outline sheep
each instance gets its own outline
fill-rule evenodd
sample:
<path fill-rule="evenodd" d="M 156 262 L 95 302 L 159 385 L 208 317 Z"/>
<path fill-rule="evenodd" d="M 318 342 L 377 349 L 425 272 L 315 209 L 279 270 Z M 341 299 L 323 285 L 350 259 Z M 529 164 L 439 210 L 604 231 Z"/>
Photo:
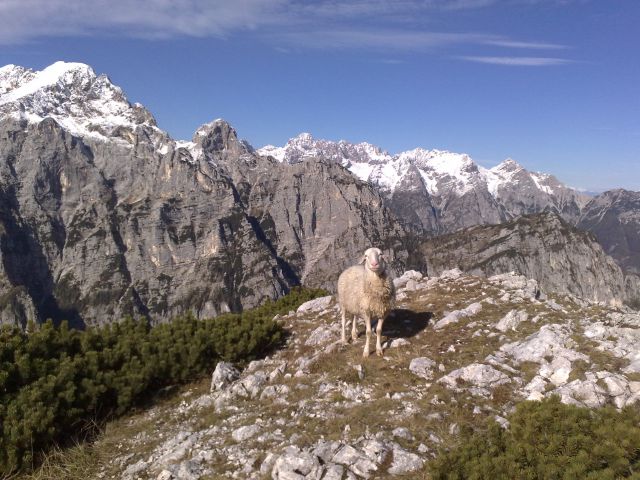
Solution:
<path fill-rule="evenodd" d="M 338 300 L 342 317 L 342 330 L 341 339 L 343 344 L 347 343 L 345 332 L 347 315 L 352 315 L 352 339 L 357 341 L 356 316 L 363 316 L 366 327 L 366 338 L 363 355 L 366 359 L 369 355 L 371 328 L 371 318 L 378 318 L 376 330 L 377 337 L 376 346 L 376 354 L 382 357 L 381 335 L 383 323 L 391 309 L 395 300 L 395 290 L 392 280 L 386 270 L 386 263 L 382 251 L 377 248 L 369 248 L 364 253 L 359 265 L 352 266 L 343 271 L 339 277 L 337 286 L 338 294 Z"/>

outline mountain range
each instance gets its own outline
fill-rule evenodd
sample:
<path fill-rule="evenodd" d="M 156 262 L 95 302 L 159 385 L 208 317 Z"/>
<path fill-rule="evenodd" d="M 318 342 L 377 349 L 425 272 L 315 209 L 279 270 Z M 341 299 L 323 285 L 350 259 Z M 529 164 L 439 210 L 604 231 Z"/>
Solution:
<path fill-rule="evenodd" d="M 355 144 L 342 140 L 337 142 L 314 138 L 310 133 L 302 133 L 282 147 L 268 145 L 257 150 L 259 154 L 273 157 L 283 163 L 295 164 L 313 158 L 326 158 L 347 168 L 360 179 L 376 186 L 396 215 L 428 237 L 452 233 L 471 226 L 506 222 L 522 215 L 548 211 L 556 213 L 569 223 L 594 234 L 605 250 L 628 273 L 640 274 L 640 193 L 621 189 L 590 195 L 565 185 L 551 174 L 529 171 L 512 159 L 507 159 L 495 167 L 488 169 L 476 164 L 468 155 L 439 150 L 429 150 L 418 148 L 393 155 L 374 145 L 364 142 Z"/>
<path fill-rule="evenodd" d="M 147 316 L 156 323 L 189 309 L 201 318 L 256 305 L 268 298 L 275 298 L 299 283 L 332 289 L 338 273 L 372 244 L 392 254 L 391 270 L 424 269 L 426 260 L 419 247 L 425 239 L 481 224 L 498 224 L 524 214 L 552 211 L 570 223 L 592 231 L 628 272 L 638 267 L 638 219 L 633 214 L 635 192 L 590 199 L 548 175 L 529 172 L 511 159 L 489 170 L 478 166 L 466 155 L 419 148 L 393 156 L 372 145 L 316 140 L 306 133 L 290 141 L 284 148 L 264 147 L 258 150 L 240 139 L 230 125 L 219 118 L 197 129 L 191 141 L 174 140 L 158 126 L 151 113 L 139 104 L 130 104 L 122 90 L 84 64 L 58 62 L 39 72 L 10 64 L 0 69 L 0 322 L 25 325 L 28 319 L 67 319 L 77 326 L 107 322 L 126 315 Z M 593 273 L 605 281 L 611 274 L 608 267 Z"/>
<path fill-rule="evenodd" d="M 557 212 L 570 221 L 575 222 L 589 197 L 562 184 L 552 175 L 528 171 L 514 160 L 508 159 L 490 170 L 478 165 L 467 155 L 438 150 L 415 149 L 394 155 L 368 143 L 351 144 L 345 141 L 333 142 L 315 139 L 307 132 L 292 139 L 283 147 L 266 146 L 256 151 L 263 155 L 270 155 L 282 162 L 295 163 L 314 157 L 328 158 L 344 166 L 361 179 L 375 185 L 383 194 L 396 213 L 416 226 L 434 234 L 448 233 L 477 224 L 498 223 L 526 214 L 549 210 Z"/>

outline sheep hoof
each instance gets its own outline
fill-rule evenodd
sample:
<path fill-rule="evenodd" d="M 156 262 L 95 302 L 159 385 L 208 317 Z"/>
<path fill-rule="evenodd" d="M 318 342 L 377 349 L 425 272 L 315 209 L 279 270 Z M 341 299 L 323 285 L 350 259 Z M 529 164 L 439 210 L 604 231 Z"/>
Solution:
<path fill-rule="evenodd" d="M 384 356 L 384 353 L 382 349 L 378 350 L 376 350 L 376 354 L 381 357 Z"/>
<path fill-rule="evenodd" d="M 363 357 L 365 358 L 369 357 L 370 353 L 369 351 L 364 351 L 363 353 Z"/>
<path fill-rule="evenodd" d="M 353 342 L 357 341 L 358 337 L 357 334 L 353 334 L 351 337 L 351 338 Z"/>

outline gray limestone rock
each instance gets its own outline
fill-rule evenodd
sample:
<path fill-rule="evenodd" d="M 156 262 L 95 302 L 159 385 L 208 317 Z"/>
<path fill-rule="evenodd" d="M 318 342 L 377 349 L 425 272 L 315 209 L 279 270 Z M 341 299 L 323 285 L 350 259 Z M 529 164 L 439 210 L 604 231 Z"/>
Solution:
<path fill-rule="evenodd" d="M 329 327 L 322 325 L 313 330 L 305 342 L 305 345 L 309 346 L 313 346 L 327 343 L 331 341 L 336 339 L 336 334 Z"/>
<path fill-rule="evenodd" d="M 138 475 L 138 474 L 146 470 L 149 466 L 147 462 L 143 460 L 139 460 L 139 461 L 135 463 L 130 465 L 124 470 L 123 475 L 124 479 L 129 479 L 134 480 Z"/>
<path fill-rule="evenodd" d="M 256 398 L 269 378 L 263 371 L 258 371 L 249 375 L 248 375 L 232 385 L 229 391 L 234 395 L 242 397 Z"/>
<path fill-rule="evenodd" d="M 379 469 L 375 462 L 362 452 L 358 450 L 354 447 L 348 444 L 343 444 L 332 457 L 332 462 L 344 465 L 355 474 L 366 479 L 371 478 L 374 473 Z"/>
<path fill-rule="evenodd" d="M 232 432 L 232 437 L 234 441 L 238 442 L 242 442 L 248 439 L 257 435 L 261 428 L 257 425 L 248 425 L 244 426 L 238 428 Z"/>
<path fill-rule="evenodd" d="M 434 329 L 438 330 L 443 328 L 450 324 L 457 323 L 461 319 L 466 317 L 475 315 L 482 310 L 482 303 L 475 302 L 464 309 L 451 312 L 434 324 Z"/>
<path fill-rule="evenodd" d="M 460 390 L 469 386 L 469 390 L 473 393 L 484 395 L 488 394 L 487 389 L 510 382 L 510 378 L 505 374 L 489 365 L 475 363 L 453 371 L 447 375 L 439 379 L 438 382 L 443 384 L 452 389 L 456 390 Z M 465 386 L 461 386 L 460 381 L 462 381 Z"/>
<path fill-rule="evenodd" d="M 419 455 L 409 452 L 398 445 L 394 443 L 392 452 L 393 458 L 391 465 L 388 469 L 388 473 L 392 475 L 406 475 L 421 469 L 423 468 L 425 462 Z"/>
<path fill-rule="evenodd" d="M 413 441 L 414 437 L 408 429 L 404 427 L 397 427 L 392 431 L 392 435 L 399 438 L 404 438 L 402 439 Z"/>
<path fill-rule="evenodd" d="M 418 357 L 413 359 L 412 359 L 409 365 L 409 370 L 416 375 L 425 379 L 428 380 L 432 379 L 434 374 L 434 369 L 436 366 L 436 362 L 426 357 Z"/>
<path fill-rule="evenodd" d="M 333 296 L 326 296 L 324 297 L 317 298 L 304 303 L 297 308 L 297 313 L 316 312 L 321 311 L 329 307 L 330 304 L 333 299 Z"/>
<path fill-rule="evenodd" d="M 284 453 L 275 460 L 271 474 L 272 480 L 293 480 L 304 479 L 316 472 L 319 475 L 322 469 L 317 457 L 294 446 L 289 446 Z"/>
<path fill-rule="evenodd" d="M 166 470 L 166 469 L 160 472 L 156 478 L 156 480 L 171 480 L 175 478 L 170 470 Z"/>
<path fill-rule="evenodd" d="M 495 325 L 496 329 L 502 332 L 505 332 L 509 330 L 517 330 L 517 328 L 520 324 L 528 319 L 528 315 L 525 311 L 511 310 Z"/>
<path fill-rule="evenodd" d="M 332 464 L 325 466 L 326 470 L 321 480 L 342 480 L 344 473 L 344 468 L 342 465 Z"/>
<path fill-rule="evenodd" d="M 422 281 L 423 277 L 422 273 L 414 270 L 410 270 L 405 272 L 400 276 L 393 280 L 394 286 L 397 289 L 403 288 L 410 280 L 417 282 Z"/>
<path fill-rule="evenodd" d="M 213 392 L 222 389 L 233 382 L 238 379 L 240 375 L 240 371 L 234 367 L 230 362 L 218 362 L 212 376 L 210 392 Z"/>

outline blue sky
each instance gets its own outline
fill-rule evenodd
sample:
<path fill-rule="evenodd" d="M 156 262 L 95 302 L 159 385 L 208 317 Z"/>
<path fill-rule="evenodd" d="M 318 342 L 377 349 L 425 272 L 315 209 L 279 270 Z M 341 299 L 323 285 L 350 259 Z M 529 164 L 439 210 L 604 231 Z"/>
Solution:
<path fill-rule="evenodd" d="M 99 73 L 105 73 L 126 92 L 129 100 L 143 103 L 155 116 L 160 126 L 177 139 L 189 139 L 197 126 L 215 118 L 226 118 L 252 145 L 281 144 L 304 130 L 329 140 L 369 141 L 393 153 L 419 146 L 466 152 L 482 165 L 491 166 L 510 156 L 529 169 L 553 173 L 571 186 L 593 190 L 622 187 L 640 191 L 640 2 L 636 0 L 363 0 L 301 2 L 295 0 L 3 0 L 0 4 L 0 65 L 11 63 L 40 69 L 58 60 L 87 62 Z"/>

